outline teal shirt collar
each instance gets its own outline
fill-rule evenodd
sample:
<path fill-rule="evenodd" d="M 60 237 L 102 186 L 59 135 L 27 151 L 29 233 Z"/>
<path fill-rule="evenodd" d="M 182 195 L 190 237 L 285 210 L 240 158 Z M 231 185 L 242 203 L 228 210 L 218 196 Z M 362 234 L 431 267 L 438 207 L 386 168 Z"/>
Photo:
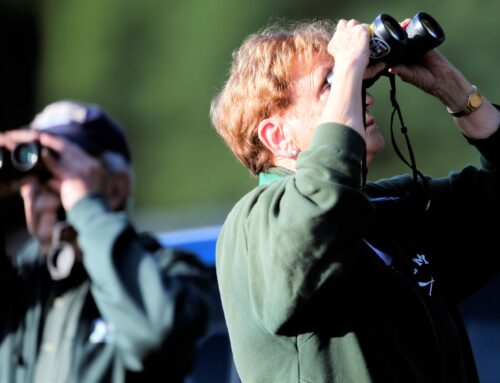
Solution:
<path fill-rule="evenodd" d="M 263 172 L 259 173 L 259 185 L 265 185 L 273 182 L 283 178 L 283 177 L 294 174 L 292 171 L 281 167 L 276 167 L 274 168 L 270 168 L 267 172 Z"/>

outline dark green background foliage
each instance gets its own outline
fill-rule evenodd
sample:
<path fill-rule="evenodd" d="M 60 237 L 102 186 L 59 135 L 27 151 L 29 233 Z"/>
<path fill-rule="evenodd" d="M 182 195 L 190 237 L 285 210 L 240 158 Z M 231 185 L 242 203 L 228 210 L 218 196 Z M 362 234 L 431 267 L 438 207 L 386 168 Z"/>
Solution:
<path fill-rule="evenodd" d="M 479 3 L 452 0 L 394 1 L 249 0 L 245 1 L 219 0 L 145 0 L 139 1 L 113 0 L 46 0 L 38 2 L 1 0 L 12 16 L 26 11 L 32 15 L 38 29 L 39 59 L 35 64 L 35 90 L 24 95 L 38 111 L 44 104 L 60 98 L 72 98 L 101 104 L 125 126 L 132 147 L 136 172 L 135 213 L 148 226 L 165 228 L 220 222 L 230 205 L 257 182 L 233 157 L 212 128 L 208 117 L 210 100 L 223 83 L 233 51 L 248 34 L 277 19 L 354 18 L 370 23 L 379 12 L 386 12 L 401 20 L 423 10 L 434 16 L 446 31 L 446 41 L 440 48 L 487 97 L 494 101 L 500 99 L 498 84 L 500 75 L 496 70 L 499 53 L 496 36 L 500 3 L 486 0 Z M 478 163 L 474 152 L 467 147 L 444 108 L 438 101 L 398 80 L 398 98 L 409 130 L 419 169 L 434 176 L 442 176 L 466 163 Z M 370 89 L 376 98 L 375 114 L 388 142 L 387 148 L 370 169 L 369 178 L 388 176 L 408 170 L 395 156 L 389 138 L 389 116 L 388 81 L 383 78 Z"/>

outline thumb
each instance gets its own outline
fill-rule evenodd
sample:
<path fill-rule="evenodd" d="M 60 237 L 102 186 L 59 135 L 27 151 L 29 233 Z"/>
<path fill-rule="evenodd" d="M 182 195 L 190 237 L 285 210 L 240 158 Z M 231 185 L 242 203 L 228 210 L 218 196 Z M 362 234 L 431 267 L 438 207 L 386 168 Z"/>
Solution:
<path fill-rule="evenodd" d="M 51 153 L 49 149 L 45 147 L 43 147 L 41 152 L 42 158 L 48 170 L 56 177 L 62 177 L 63 173 L 63 170 L 60 163 L 59 162 Z"/>
<path fill-rule="evenodd" d="M 374 77 L 386 68 L 386 63 L 382 62 L 377 62 L 372 65 L 371 65 L 366 68 L 365 73 L 363 77 L 365 79 L 369 79 Z"/>
<path fill-rule="evenodd" d="M 407 81 L 410 79 L 413 73 L 412 69 L 407 66 L 403 65 L 396 65 L 388 69 L 389 74 L 390 73 L 396 75 L 402 79 L 402 80 Z"/>

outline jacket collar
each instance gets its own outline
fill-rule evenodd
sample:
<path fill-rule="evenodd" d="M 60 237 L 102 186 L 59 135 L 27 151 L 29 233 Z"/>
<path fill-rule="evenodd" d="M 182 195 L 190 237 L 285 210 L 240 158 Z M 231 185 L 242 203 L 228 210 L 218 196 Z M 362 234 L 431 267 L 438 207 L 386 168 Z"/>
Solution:
<path fill-rule="evenodd" d="M 282 178 L 294 174 L 294 172 L 288 169 L 281 167 L 274 167 L 269 169 L 268 168 L 267 172 L 263 172 L 259 173 L 259 185 L 264 185 L 269 184 Z"/>

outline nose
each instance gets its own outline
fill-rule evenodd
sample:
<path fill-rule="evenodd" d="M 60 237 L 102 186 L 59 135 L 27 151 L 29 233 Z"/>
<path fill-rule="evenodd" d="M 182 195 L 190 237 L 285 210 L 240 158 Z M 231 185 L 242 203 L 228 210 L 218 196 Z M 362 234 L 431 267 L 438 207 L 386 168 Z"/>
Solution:
<path fill-rule="evenodd" d="M 367 92 L 366 94 L 366 98 L 365 102 L 366 104 L 366 108 L 369 108 L 373 106 L 374 102 L 374 98 L 371 94 Z"/>
<path fill-rule="evenodd" d="M 36 210 L 41 211 L 54 212 L 59 208 L 60 202 L 58 196 L 53 192 L 46 189 L 42 189 L 39 193 L 37 193 L 34 199 L 34 205 Z"/>
<path fill-rule="evenodd" d="M 21 189 L 20 189 L 22 197 L 25 199 L 33 199 L 39 192 L 40 188 L 40 184 L 37 179 L 35 179 L 28 182 L 21 186 Z"/>
<path fill-rule="evenodd" d="M 34 180 L 22 186 L 21 191 L 22 196 L 26 203 L 29 201 L 35 210 L 39 211 L 50 210 L 54 210 L 58 208 L 59 204 L 59 199 L 57 195 L 47 187 L 43 185 L 37 180 Z"/>

